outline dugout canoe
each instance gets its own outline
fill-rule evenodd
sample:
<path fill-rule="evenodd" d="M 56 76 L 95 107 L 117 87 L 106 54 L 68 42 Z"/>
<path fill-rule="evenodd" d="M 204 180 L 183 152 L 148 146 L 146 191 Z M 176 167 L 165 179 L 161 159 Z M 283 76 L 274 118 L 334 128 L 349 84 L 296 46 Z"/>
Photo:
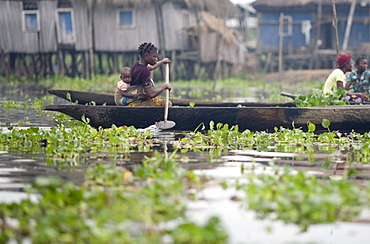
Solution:
<path fill-rule="evenodd" d="M 114 99 L 114 94 L 106 93 L 85 92 L 81 91 L 67 90 L 48 90 L 49 93 L 61 98 L 81 105 L 92 104 L 93 101 L 95 105 L 104 105 L 111 106 L 116 105 Z M 243 102 L 239 103 L 235 102 L 218 102 L 195 100 L 181 99 L 169 98 L 174 106 L 189 106 L 189 102 L 194 102 L 196 106 L 219 107 L 234 107 L 239 106 L 258 107 L 263 106 L 270 107 L 274 107 L 278 106 L 283 107 L 294 107 L 296 102 L 275 103 L 271 102 L 267 103 Z"/>
<path fill-rule="evenodd" d="M 307 123 L 311 122 L 315 124 L 318 132 L 327 130 L 321 126 L 323 119 L 327 119 L 331 122 L 330 129 L 332 131 L 350 132 L 353 130 L 360 133 L 370 131 L 370 105 L 355 106 L 347 105 L 341 106 L 311 107 L 200 107 L 169 107 L 168 119 L 177 123 L 173 130 L 180 131 L 194 131 L 202 122 L 207 128 L 211 120 L 217 123 L 229 124 L 229 126 L 238 125 L 241 131 L 248 129 L 252 131 L 273 131 L 275 127 L 294 128 L 301 128 L 307 131 Z M 82 116 L 89 118 L 91 126 L 96 127 L 110 128 L 113 124 L 117 126 L 133 126 L 137 128 L 145 128 L 159 121 L 163 120 L 164 112 L 163 107 L 141 107 L 107 106 L 71 105 L 48 105 L 43 107 L 44 110 L 61 112 L 77 120 L 81 120 Z"/>

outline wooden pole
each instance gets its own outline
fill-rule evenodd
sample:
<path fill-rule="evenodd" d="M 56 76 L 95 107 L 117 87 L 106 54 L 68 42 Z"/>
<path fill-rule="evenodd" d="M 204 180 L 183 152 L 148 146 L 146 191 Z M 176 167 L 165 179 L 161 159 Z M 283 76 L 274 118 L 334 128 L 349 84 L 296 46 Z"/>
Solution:
<path fill-rule="evenodd" d="M 318 0 L 317 18 L 316 21 L 316 44 L 315 42 L 313 57 L 311 58 L 310 65 L 310 69 L 319 67 L 318 66 L 318 55 L 319 43 L 319 39 L 321 43 L 321 40 L 320 35 L 321 35 L 322 9 L 322 0 Z"/>
<path fill-rule="evenodd" d="M 94 19 L 93 13 L 95 6 L 95 0 L 89 0 L 88 2 L 87 0 L 88 8 L 88 19 L 89 43 L 89 71 L 87 74 L 87 78 L 89 78 L 93 75 L 95 74 L 94 59 L 94 26 L 93 28 L 94 23 L 92 22 L 94 22 L 93 17 Z"/>
<path fill-rule="evenodd" d="M 222 34 L 217 34 L 219 41 L 217 47 L 217 51 L 216 49 L 217 60 L 214 75 L 214 80 L 221 78 L 221 63 L 223 59 L 222 55 L 224 43 L 223 36 Z"/>
<path fill-rule="evenodd" d="M 284 14 L 282 13 L 280 13 L 279 24 L 279 45 L 278 68 L 279 73 L 281 73 L 283 70 L 283 40 L 284 22 Z"/>
<path fill-rule="evenodd" d="M 163 18 L 162 5 L 159 3 L 155 3 L 155 10 L 157 31 L 158 41 L 159 41 L 158 46 L 162 56 L 164 57 L 166 54 L 165 37 L 165 33 L 164 22 L 167 21 Z"/>
<path fill-rule="evenodd" d="M 336 41 L 336 52 L 338 57 L 339 55 L 339 44 L 338 29 L 337 25 L 338 25 L 337 15 L 336 11 L 336 7 L 335 0 L 332 0 L 332 4 L 333 14 L 334 25 Z"/>
<path fill-rule="evenodd" d="M 171 72 L 171 79 L 169 80 L 176 81 L 176 74 L 175 69 L 177 62 L 176 55 L 176 51 L 174 50 L 172 50 L 171 59 L 172 59 Z"/>
<path fill-rule="evenodd" d="M 347 48 L 348 44 L 348 41 L 352 25 L 353 18 L 355 10 L 356 4 L 356 0 L 353 0 L 353 2 L 351 4 L 348 20 L 347 19 L 347 24 L 345 32 L 344 41 L 342 47 L 342 51 L 345 52 Z"/>

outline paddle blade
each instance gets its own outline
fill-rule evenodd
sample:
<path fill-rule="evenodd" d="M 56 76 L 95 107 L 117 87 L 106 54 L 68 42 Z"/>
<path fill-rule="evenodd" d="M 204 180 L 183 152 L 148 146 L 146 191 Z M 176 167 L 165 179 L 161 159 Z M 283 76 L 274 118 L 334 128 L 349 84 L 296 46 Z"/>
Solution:
<path fill-rule="evenodd" d="M 171 121 L 165 120 L 167 121 L 162 121 L 156 122 L 156 126 L 161 129 L 168 129 L 172 128 L 177 124 L 173 121 Z"/>

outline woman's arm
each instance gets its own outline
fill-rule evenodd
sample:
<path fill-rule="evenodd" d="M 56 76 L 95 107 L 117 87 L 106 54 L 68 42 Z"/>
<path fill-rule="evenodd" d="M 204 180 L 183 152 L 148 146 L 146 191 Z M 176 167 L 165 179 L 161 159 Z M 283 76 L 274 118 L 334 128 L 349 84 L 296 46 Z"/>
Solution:
<path fill-rule="evenodd" d="M 163 91 L 167 89 L 171 90 L 171 85 L 166 83 L 164 84 L 159 87 L 155 89 L 152 87 L 145 87 L 144 90 L 145 88 L 146 97 L 148 98 L 152 98 L 156 97 Z"/>
<path fill-rule="evenodd" d="M 155 69 L 164 64 L 172 62 L 169 58 L 164 58 L 164 59 L 159 61 L 154 65 L 153 66 L 149 64 L 148 63 L 147 67 L 150 71 Z"/>
<path fill-rule="evenodd" d="M 346 96 L 350 96 L 354 95 L 359 97 L 364 101 L 368 100 L 368 96 L 366 94 L 360 93 L 355 93 L 348 91 L 351 84 L 350 82 L 346 82 L 346 86 L 344 88 L 343 86 L 343 82 L 341 81 L 337 81 L 337 85 L 338 89 L 340 87 L 343 89 L 347 90 Z"/>
<path fill-rule="evenodd" d="M 347 90 L 349 90 L 352 83 L 348 81 L 347 81 L 344 89 Z"/>

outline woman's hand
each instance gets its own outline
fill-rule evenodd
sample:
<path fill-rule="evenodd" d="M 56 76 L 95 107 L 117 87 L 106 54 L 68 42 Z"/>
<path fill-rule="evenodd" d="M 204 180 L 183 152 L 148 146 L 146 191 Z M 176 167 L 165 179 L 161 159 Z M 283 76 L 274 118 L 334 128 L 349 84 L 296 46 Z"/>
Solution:
<path fill-rule="evenodd" d="M 368 100 L 368 96 L 365 94 L 360 93 L 361 95 L 360 96 L 363 101 L 367 101 Z"/>
<path fill-rule="evenodd" d="M 353 93 L 355 94 L 351 94 L 356 96 L 360 98 L 361 98 L 361 99 L 364 103 L 367 99 L 368 101 L 368 95 L 367 95 L 363 93 Z"/>
<path fill-rule="evenodd" d="M 163 89 L 163 90 L 168 89 L 170 92 L 172 88 L 171 84 L 167 83 L 166 83 L 162 85 Z"/>
<path fill-rule="evenodd" d="M 164 63 L 162 64 L 166 64 L 172 62 L 169 58 L 165 58 L 160 61 Z"/>

